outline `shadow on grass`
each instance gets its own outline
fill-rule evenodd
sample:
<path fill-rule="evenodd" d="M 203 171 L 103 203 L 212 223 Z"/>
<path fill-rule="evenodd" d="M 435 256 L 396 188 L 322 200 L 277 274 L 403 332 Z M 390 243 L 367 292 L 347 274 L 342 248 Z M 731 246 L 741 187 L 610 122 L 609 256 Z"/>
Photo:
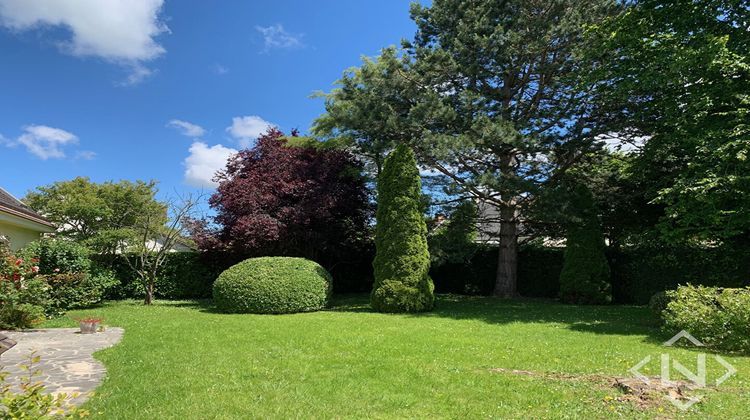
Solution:
<path fill-rule="evenodd" d="M 566 305 L 549 299 L 502 299 L 490 297 L 484 297 L 449 295 L 438 295 L 434 311 L 425 313 L 409 314 L 408 316 L 422 318 L 438 317 L 459 320 L 479 320 L 492 324 L 527 323 L 564 323 L 569 330 L 606 335 L 645 335 L 647 341 L 662 342 L 668 338 L 660 330 L 653 314 L 646 308 L 642 307 L 617 305 L 603 306 L 590 306 Z M 348 295 L 334 297 L 330 311 L 357 312 L 374 312 L 370 307 L 367 295 Z"/>
<path fill-rule="evenodd" d="M 530 323 L 551 323 L 564 324 L 569 330 L 605 335 L 644 335 L 647 342 L 662 343 L 670 337 L 661 332 L 654 316 L 648 309 L 643 307 L 618 305 L 598 306 L 566 305 L 550 299 L 503 299 L 488 297 L 449 295 L 438 295 L 434 311 L 430 312 L 395 316 L 406 316 L 418 318 L 448 318 L 456 320 L 478 320 L 491 324 Z M 374 313 L 369 304 L 369 295 L 365 294 L 355 295 L 335 295 L 327 312 Z M 213 314 L 224 314 L 216 309 L 210 299 L 185 301 L 160 302 L 169 306 L 190 309 Z"/>
<path fill-rule="evenodd" d="M 189 309 L 196 310 L 200 312 L 215 314 L 225 314 L 221 312 L 216 308 L 211 299 L 200 299 L 198 300 L 176 301 L 160 301 L 160 304 L 172 307 Z"/>

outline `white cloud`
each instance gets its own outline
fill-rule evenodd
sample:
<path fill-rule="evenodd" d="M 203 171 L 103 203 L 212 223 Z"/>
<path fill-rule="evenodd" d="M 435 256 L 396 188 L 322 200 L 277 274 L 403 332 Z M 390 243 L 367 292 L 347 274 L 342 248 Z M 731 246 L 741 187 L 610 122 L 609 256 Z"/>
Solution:
<path fill-rule="evenodd" d="M 118 86 L 131 86 L 136 85 L 140 83 L 151 76 L 156 73 L 156 70 L 153 70 L 139 63 L 126 66 L 129 68 L 129 73 L 125 79 L 117 83 Z"/>
<path fill-rule="evenodd" d="M 234 117 L 232 120 L 232 125 L 225 130 L 238 141 L 241 147 L 245 148 L 250 146 L 260 135 L 264 133 L 270 128 L 275 126 L 274 124 L 265 120 L 258 116 L 244 116 L 240 117 Z"/>
<path fill-rule="evenodd" d="M 25 146 L 29 152 L 44 160 L 52 158 L 65 158 L 64 146 L 78 143 L 78 138 L 73 134 L 64 130 L 42 125 L 30 125 L 23 128 L 25 132 L 16 141 L 17 143 Z"/>
<path fill-rule="evenodd" d="M 166 123 L 168 127 L 174 128 L 179 131 L 182 135 L 193 138 L 198 138 L 203 136 L 206 132 L 204 128 L 200 126 L 183 120 L 174 119 Z"/>
<path fill-rule="evenodd" d="M 70 33 L 69 38 L 58 42 L 64 52 L 76 56 L 95 56 L 127 67 L 131 72 L 124 84 L 138 83 L 153 72 L 143 64 L 163 54 L 165 50 L 154 38 L 170 30 L 158 16 L 165 0 L 0 0 L 0 25 L 16 31 L 26 31 L 48 26 L 67 28 Z"/>
<path fill-rule="evenodd" d="M 78 151 L 76 154 L 76 159 L 85 160 L 93 160 L 97 155 L 95 152 L 86 150 L 82 150 L 84 151 Z"/>
<path fill-rule="evenodd" d="M 238 151 L 219 144 L 210 147 L 205 143 L 197 141 L 191 145 L 189 150 L 190 154 L 184 161 L 185 169 L 185 182 L 191 186 L 213 188 L 218 185 L 212 180 L 218 170 L 225 169 L 228 158 Z"/>
<path fill-rule="evenodd" d="M 11 139 L 7 138 L 1 134 L 0 135 L 0 145 L 4 145 L 10 147 L 12 147 L 16 145 Z"/>
<path fill-rule="evenodd" d="M 293 34 L 286 31 L 282 25 L 278 23 L 267 27 L 257 26 L 254 28 L 263 36 L 264 44 L 264 51 L 266 52 L 272 49 L 281 49 L 298 48 L 305 47 L 301 40 L 303 34 Z"/>

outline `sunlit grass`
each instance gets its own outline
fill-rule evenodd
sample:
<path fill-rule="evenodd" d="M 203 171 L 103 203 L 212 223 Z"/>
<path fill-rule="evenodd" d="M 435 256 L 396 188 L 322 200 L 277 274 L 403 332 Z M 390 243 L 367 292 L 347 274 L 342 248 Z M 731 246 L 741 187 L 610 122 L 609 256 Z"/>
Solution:
<path fill-rule="evenodd" d="M 365 297 L 340 298 L 330 311 L 289 315 L 229 315 L 214 313 L 208 302 L 160 302 L 149 308 L 137 302 L 115 302 L 93 310 L 71 312 L 67 318 L 48 322 L 48 326 L 73 326 L 72 316 L 101 315 L 107 325 L 125 327 L 125 337 L 119 345 L 96 354 L 107 366 L 108 378 L 87 405 L 93 413 L 108 418 L 382 418 L 578 417 L 585 418 L 607 417 L 616 414 L 649 418 L 684 415 L 665 402 L 646 409 L 616 399 L 622 394 L 605 383 L 493 372 L 494 368 L 577 375 L 630 376 L 628 369 L 649 354 L 657 361 L 643 370 L 658 375 L 658 355 L 665 350 L 688 366 L 698 354 L 692 350 L 663 348 L 663 338 L 647 309 L 635 307 L 577 307 L 542 301 L 507 301 L 488 298 L 462 298 L 442 296 L 433 313 L 414 315 L 389 315 L 369 312 Z M 705 400 L 686 414 L 697 417 L 750 417 L 750 358 L 725 356 L 740 372 L 717 390 L 705 391 Z M 708 364 L 711 375 L 720 376 L 718 366 Z"/>

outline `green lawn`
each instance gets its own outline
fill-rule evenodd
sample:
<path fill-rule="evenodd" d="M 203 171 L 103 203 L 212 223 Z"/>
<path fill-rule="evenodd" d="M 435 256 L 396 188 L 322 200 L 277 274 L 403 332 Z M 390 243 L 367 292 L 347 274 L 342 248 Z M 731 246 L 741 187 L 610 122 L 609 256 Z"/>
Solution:
<path fill-rule="evenodd" d="M 214 313 L 207 302 L 160 302 L 149 308 L 134 302 L 115 302 L 93 310 L 71 312 L 68 316 L 103 315 L 106 324 L 126 328 L 123 342 L 96 355 L 108 367 L 108 377 L 86 408 L 107 418 L 414 418 L 487 418 L 510 417 L 597 418 L 613 416 L 674 417 L 684 416 L 666 401 L 643 409 L 619 399 L 623 394 L 598 376 L 629 376 L 627 369 L 646 356 L 653 355 L 652 373 L 657 374 L 662 339 L 647 309 L 636 307 L 579 307 L 539 301 L 507 301 L 488 298 L 459 298 L 442 296 L 433 313 L 416 315 L 388 315 L 369 312 L 365 297 L 340 298 L 329 311 L 290 315 L 227 315 Z M 686 414 L 695 417 L 750 418 L 750 358 L 725 356 L 740 372 L 716 390 L 705 390 L 705 399 Z M 686 366 L 695 365 L 696 352 L 688 349 L 666 349 Z M 73 326 L 71 317 L 48 322 L 47 326 Z M 496 368 L 532 371 L 534 375 L 491 371 Z M 718 364 L 709 362 L 710 374 L 718 378 Z"/>

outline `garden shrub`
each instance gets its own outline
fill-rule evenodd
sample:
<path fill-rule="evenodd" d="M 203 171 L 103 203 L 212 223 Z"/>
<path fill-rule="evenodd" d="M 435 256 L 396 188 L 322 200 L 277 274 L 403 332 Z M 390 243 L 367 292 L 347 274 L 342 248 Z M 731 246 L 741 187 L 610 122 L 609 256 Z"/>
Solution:
<path fill-rule="evenodd" d="M 156 284 L 156 296 L 161 297 L 175 299 L 204 298 L 211 296 L 212 283 L 216 274 L 197 253 L 187 252 L 171 253 L 166 259 L 158 274 Z"/>
<path fill-rule="evenodd" d="M 60 273 L 86 273 L 89 271 L 91 264 L 89 257 L 90 252 L 87 248 L 77 243 L 70 240 L 56 239 L 42 239 L 28 244 L 19 252 L 19 256 L 26 259 L 30 259 L 34 258 L 38 259 L 39 272 L 44 275 L 50 275 Z"/>
<path fill-rule="evenodd" d="M 472 258 L 479 246 L 476 242 L 477 234 L 477 205 L 471 200 L 467 199 L 459 203 L 450 214 L 445 222 L 433 229 L 428 238 L 429 254 L 433 265 L 442 265 L 446 263 L 464 263 Z"/>
<path fill-rule="evenodd" d="M 654 294 L 649 301 L 648 306 L 655 315 L 661 316 L 662 312 L 666 309 L 668 305 L 671 300 L 666 291 L 661 291 Z"/>
<path fill-rule="evenodd" d="M 38 271 L 37 261 L 20 258 L 11 254 L 7 248 L 0 247 L 0 329 L 25 329 L 30 328 L 45 319 L 45 310 L 48 306 L 48 285 L 37 275 Z"/>
<path fill-rule="evenodd" d="M 48 304 L 45 308 L 45 312 L 48 317 L 60 316 L 70 309 L 86 308 L 101 302 L 109 289 L 115 286 L 116 282 L 111 274 L 93 268 L 87 248 L 73 241 L 56 239 L 43 239 L 29 244 L 20 251 L 20 255 L 26 259 L 32 259 L 38 263 L 38 274 L 48 283 Z"/>
<path fill-rule="evenodd" d="M 213 288 L 214 303 L 220 311 L 231 313 L 261 313 L 278 314 L 313 311 L 323 309 L 328 303 L 332 288 L 332 280 L 330 274 L 317 263 L 302 258 L 284 257 L 261 257 L 248 259 L 233 266 L 221 273 L 214 283 Z"/>
<path fill-rule="evenodd" d="M 670 301 L 662 314 L 665 332 L 672 334 L 682 330 L 687 331 L 707 346 L 730 351 L 750 352 L 750 288 L 720 288 L 689 285 L 685 285 L 666 293 Z"/>
<path fill-rule="evenodd" d="M 107 291 L 116 285 L 117 281 L 111 272 L 103 271 L 91 273 L 62 273 L 44 277 L 49 287 L 49 304 L 46 311 L 48 316 L 54 317 L 63 315 L 68 309 L 77 309 L 86 308 L 102 302 Z"/>
<path fill-rule="evenodd" d="M 560 276 L 560 297 L 563 302 L 578 304 L 601 304 L 610 303 L 612 299 L 609 267 L 605 252 L 605 242 L 591 193 L 586 187 L 579 185 L 574 188 L 574 210 L 578 219 L 568 225 L 567 230 L 566 248 L 564 255 L 564 263 Z"/>
<path fill-rule="evenodd" d="M 4 294 L 0 297 L 3 301 L 4 306 L 0 310 L 0 329 L 17 330 L 29 329 L 34 327 L 45 320 L 45 312 L 44 307 L 27 303 L 7 303 L 5 299 L 9 296 Z"/>
<path fill-rule="evenodd" d="M 45 311 L 49 304 L 47 288 L 47 284 L 39 277 L 22 277 L 15 280 L 0 277 L 0 329 L 28 329 L 45 320 Z"/>
<path fill-rule="evenodd" d="M 376 254 L 373 264 L 375 282 L 371 297 L 371 305 L 375 310 L 383 312 L 415 312 L 432 310 L 434 303 L 434 286 L 429 274 L 430 259 L 427 242 L 427 229 L 423 216 L 421 200 L 422 194 L 420 177 L 413 151 L 407 146 L 402 144 L 390 153 L 378 178 L 378 201 L 375 236 Z"/>

